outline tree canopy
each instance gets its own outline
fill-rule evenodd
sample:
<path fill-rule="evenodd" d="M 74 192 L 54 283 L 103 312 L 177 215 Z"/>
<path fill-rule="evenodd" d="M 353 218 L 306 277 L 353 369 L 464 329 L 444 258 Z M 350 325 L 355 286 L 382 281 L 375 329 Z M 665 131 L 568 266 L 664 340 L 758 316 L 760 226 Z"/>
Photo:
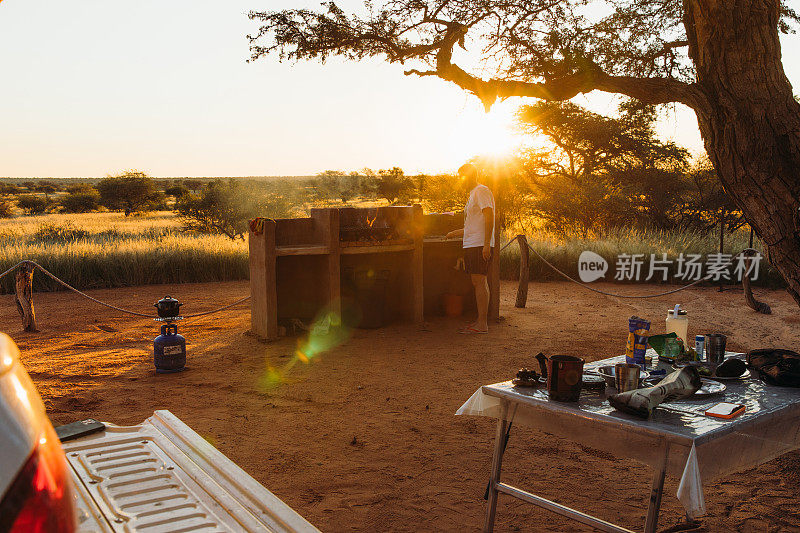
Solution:
<path fill-rule="evenodd" d="M 393 63 L 414 64 L 405 74 L 439 77 L 477 95 L 488 109 L 499 97 L 528 96 L 551 100 L 567 100 L 578 94 L 598 90 L 625 94 L 650 104 L 681 102 L 699 111 L 708 105 L 696 84 L 695 67 L 689 56 L 697 45 L 694 35 L 685 29 L 691 23 L 682 0 L 387 0 L 379 9 L 366 4 L 366 15 L 345 12 L 332 1 L 322 2 L 322 10 L 292 9 L 280 11 L 250 11 L 250 18 L 261 23 L 257 32 L 249 36 L 253 61 L 273 52 L 288 60 L 318 59 L 323 61 L 334 54 L 355 60 L 380 56 Z M 486 64 L 498 74 L 486 80 L 453 62 L 457 46 L 474 54 L 464 62 Z M 800 17 L 784 0 L 779 0 L 779 30 L 788 33 Z"/>
<path fill-rule="evenodd" d="M 126 216 L 134 212 L 147 209 L 150 204 L 158 199 L 158 194 L 153 179 L 143 172 L 131 170 L 117 176 L 112 176 L 102 179 L 97 186 L 102 204 L 110 209 L 123 209 Z"/>
<path fill-rule="evenodd" d="M 273 53 L 286 60 L 322 59 L 336 55 L 351 59 L 378 57 L 407 66 L 405 74 L 438 77 L 478 96 L 488 110 L 497 99 L 519 96 L 562 101 L 593 90 L 623 94 L 647 104 L 682 103 L 695 111 L 705 147 L 725 190 L 764 243 L 770 262 L 781 272 L 793 297 L 800 305 L 800 108 L 783 69 L 779 34 L 791 31 L 800 18 L 786 0 L 385 0 L 379 7 L 367 2 L 361 13 L 346 13 L 330 0 L 318 11 L 295 9 L 249 13 L 260 26 L 251 37 L 251 60 Z M 488 78 L 476 73 L 484 71 L 492 73 Z"/>

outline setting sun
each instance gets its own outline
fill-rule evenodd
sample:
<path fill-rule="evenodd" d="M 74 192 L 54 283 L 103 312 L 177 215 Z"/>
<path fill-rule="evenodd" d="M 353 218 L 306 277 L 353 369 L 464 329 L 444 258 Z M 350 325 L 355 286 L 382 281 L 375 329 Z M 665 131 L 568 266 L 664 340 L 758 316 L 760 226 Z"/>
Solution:
<path fill-rule="evenodd" d="M 475 156 L 505 157 L 511 154 L 522 144 L 523 138 L 514 128 L 516 105 L 508 103 L 497 103 L 490 112 L 486 113 L 477 101 L 470 101 L 465 104 L 463 111 L 452 124 L 448 133 L 447 148 L 452 159 L 456 161 L 466 160 Z"/>

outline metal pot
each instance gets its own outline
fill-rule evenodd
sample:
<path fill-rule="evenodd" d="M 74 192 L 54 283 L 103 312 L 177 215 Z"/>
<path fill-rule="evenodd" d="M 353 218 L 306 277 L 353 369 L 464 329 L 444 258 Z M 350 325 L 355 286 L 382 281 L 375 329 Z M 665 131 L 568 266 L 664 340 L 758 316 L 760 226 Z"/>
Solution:
<path fill-rule="evenodd" d="M 160 318 L 173 318 L 179 315 L 181 304 L 178 300 L 167 295 L 153 305 L 157 308 L 157 311 Z"/>

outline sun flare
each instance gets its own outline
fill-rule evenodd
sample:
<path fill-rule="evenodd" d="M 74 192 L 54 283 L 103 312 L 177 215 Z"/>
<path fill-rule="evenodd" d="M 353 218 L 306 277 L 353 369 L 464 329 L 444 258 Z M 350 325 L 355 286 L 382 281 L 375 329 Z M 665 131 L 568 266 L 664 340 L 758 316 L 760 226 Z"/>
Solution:
<path fill-rule="evenodd" d="M 516 106 L 500 103 L 495 105 L 489 113 L 484 112 L 481 106 L 474 106 L 466 107 L 456 120 L 452 124 L 448 137 L 449 143 L 448 148 L 452 158 L 457 161 L 466 160 L 475 156 L 485 156 L 500 158 L 512 155 L 522 145 L 522 137 L 514 128 Z"/>

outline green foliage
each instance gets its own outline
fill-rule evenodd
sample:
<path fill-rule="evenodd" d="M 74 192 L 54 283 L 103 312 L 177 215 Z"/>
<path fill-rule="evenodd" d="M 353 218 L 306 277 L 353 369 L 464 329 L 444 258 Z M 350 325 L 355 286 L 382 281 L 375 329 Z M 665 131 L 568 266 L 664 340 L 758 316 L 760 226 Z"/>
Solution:
<path fill-rule="evenodd" d="M 0 181 L 0 195 L 13 194 L 20 192 L 21 188 L 16 185 L 15 184 L 3 181 Z"/>
<path fill-rule="evenodd" d="M 21 209 L 25 214 L 30 215 L 42 214 L 48 210 L 48 209 L 54 203 L 44 195 L 36 194 L 25 194 L 17 197 L 17 207 Z"/>
<path fill-rule="evenodd" d="M 544 136 L 549 140 L 549 147 L 529 150 L 522 157 L 520 174 L 511 193 L 526 198 L 532 214 L 544 221 L 547 229 L 555 233 L 578 232 L 585 237 L 602 232 L 605 227 L 645 223 L 669 228 L 676 224 L 679 207 L 684 202 L 685 184 L 681 180 L 688 158 L 688 153 L 674 144 L 658 141 L 654 129 L 656 114 L 652 107 L 627 102 L 620 106 L 621 117 L 609 118 L 585 110 L 569 102 L 541 102 L 521 108 L 517 118 L 524 131 Z"/>
<path fill-rule="evenodd" d="M 166 188 L 164 192 L 167 196 L 171 196 L 175 198 L 179 198 L 190 193 L 189 189 L 183 184 L 176 184 L 178 185 L 173 185 Z"/>
<path fill-rule="evenodd" d="M 203 233 L 222 234 L 232 239 L 243 238 L 248 229 L 248 220 L 258 217 L 282 218 L 290 215 L 295 206 L 294 199 L 286 187 L 270 185 L 257 185 L 236 180 L 217 180 L 206 185 L 199 195 L 193 194 L 185 195 L 176 202 L 175 209 L 181 221 L 186 229 Z"/>
<path fill-rule="evenodd" d="M 66 193 L 86 192 L 91 191 L 98 191 L 92 184 L 82 182 L 80 183 L 71 184 L 66 187 Z"/>
<path fill-rule="evenodd" d="M 85 188 L 75 188 L 60 200 L 63 211 L 67 213 L 85 213 L 97 210 L 100 206 L 100 193 L 94 188 L 89 187 Z"/>
<path fill-rule="evenodd" d="M 260 25 L 250 39 L 252 61 L 275 53 L 279 59 L 324 61 L 334 55 L 353 61 L 375 57 L 402 64 L 407 73 L 441 77 L 477 95 L 488 108 L 498 97 L 523 96 L 563 100 L 595 88 L 629 94 L 633 88 L 644 98 L 679 102 L 680 94 L 652 94 L 666 84 L 648 84 L 646 78 L 688 82 L 696 81 L 693 61 L 687 52 L 689 37 L 685 23 L 694 21 L 685 13 L 699 7 L 676 0 L 445 0 L 434 2 L 415 0 L 388 0 L 369 4 L 367 11 L 347 13 L 336 2 L 323 2 L 317 11 L 304 8 L 275 11 L 252 11 L 248 16 Z M 777 30 L 788 33 L 800 18 L 785 0 L 770 3 L 775 9 Z M 457 46 L 466 49 L 471 65 L 493 69 L 478 76 L 451 62 Z M 709 20 L 710 27 L 701 36 L 735 31 L 735 20 Z M 612 76 L 625 77 L 624 82 L 613 84 Z M 531 82 L 542 82 L 543 86 L 524 86 Z"/>
<path fill-rule="evenodd" d="M 683 178 L 687 183 L 688 193 L 681 214 L 681 227 L 712 233 L 719 224 L 723 216 L 727 230 L 732 231 L 742 226 L 745 222 L 742 214 L 724 189 L 711 163 L 706 159 L 697 163 Z"/>
<path fill-rule="evenodd" d="M 196 192 L 203 188 L 203 181 L 196 179 L 186 179 L 182 181 L 183 186 L 184 186 L 191 191 Z"/>
<path fill-rule="evenodd" d="M 420 196 L 423 207 L 427 212 L 439 212 L 437 213 L 462 211 L 467 199 L 467 194 L 458 176 L 442 174 L 443 175 L 426 176 L 423 189 L 417 194 Z"/>
<path fill-rule="evenodd" d="M 41 193 L 48 194 L 52 194 L 60 190 L 58 184 L 52 181 L 40 180 L 35 185 L 31 190 Z"/>
<path fill-rule="evenodd" d="M 328 170 L 318 174 L 314 182 L 316 194 L 316 199 L 324 201 L 338 199 L 345 203 L 363 194 L 361 176 L 356 172 L 347 173 L 340 171 L 332 170 Z"/>
<path fill-rule="evenodd" d="M 0 219 L 13 217 L 14 213 L 14 208 L 12 202 L 8 198 L 4 197 L 0 197 Z"/>
<path fill-rule="evenodd" d="M 377 183 L 377 192 L 378 196 L 387 200 L 391 204 L 398 203 L 408 203 L 413 192 L 413 184 L 411 180 L 406 177 L 402 169 L 398 167 L 391 167 L 393 168 L 379 171 L 379 179 Z"/>
<path fill-rule="evenodd" d="M 112 210 L 124 210 L 126 216 L 138 211 L 152 210 L 153 204 L 159 199 L 153 179 L 140 171 L 130 170 L 119 175 L 105 178 L 98 183 L 97 188 L 100 195 L 101 204 Z"/>

